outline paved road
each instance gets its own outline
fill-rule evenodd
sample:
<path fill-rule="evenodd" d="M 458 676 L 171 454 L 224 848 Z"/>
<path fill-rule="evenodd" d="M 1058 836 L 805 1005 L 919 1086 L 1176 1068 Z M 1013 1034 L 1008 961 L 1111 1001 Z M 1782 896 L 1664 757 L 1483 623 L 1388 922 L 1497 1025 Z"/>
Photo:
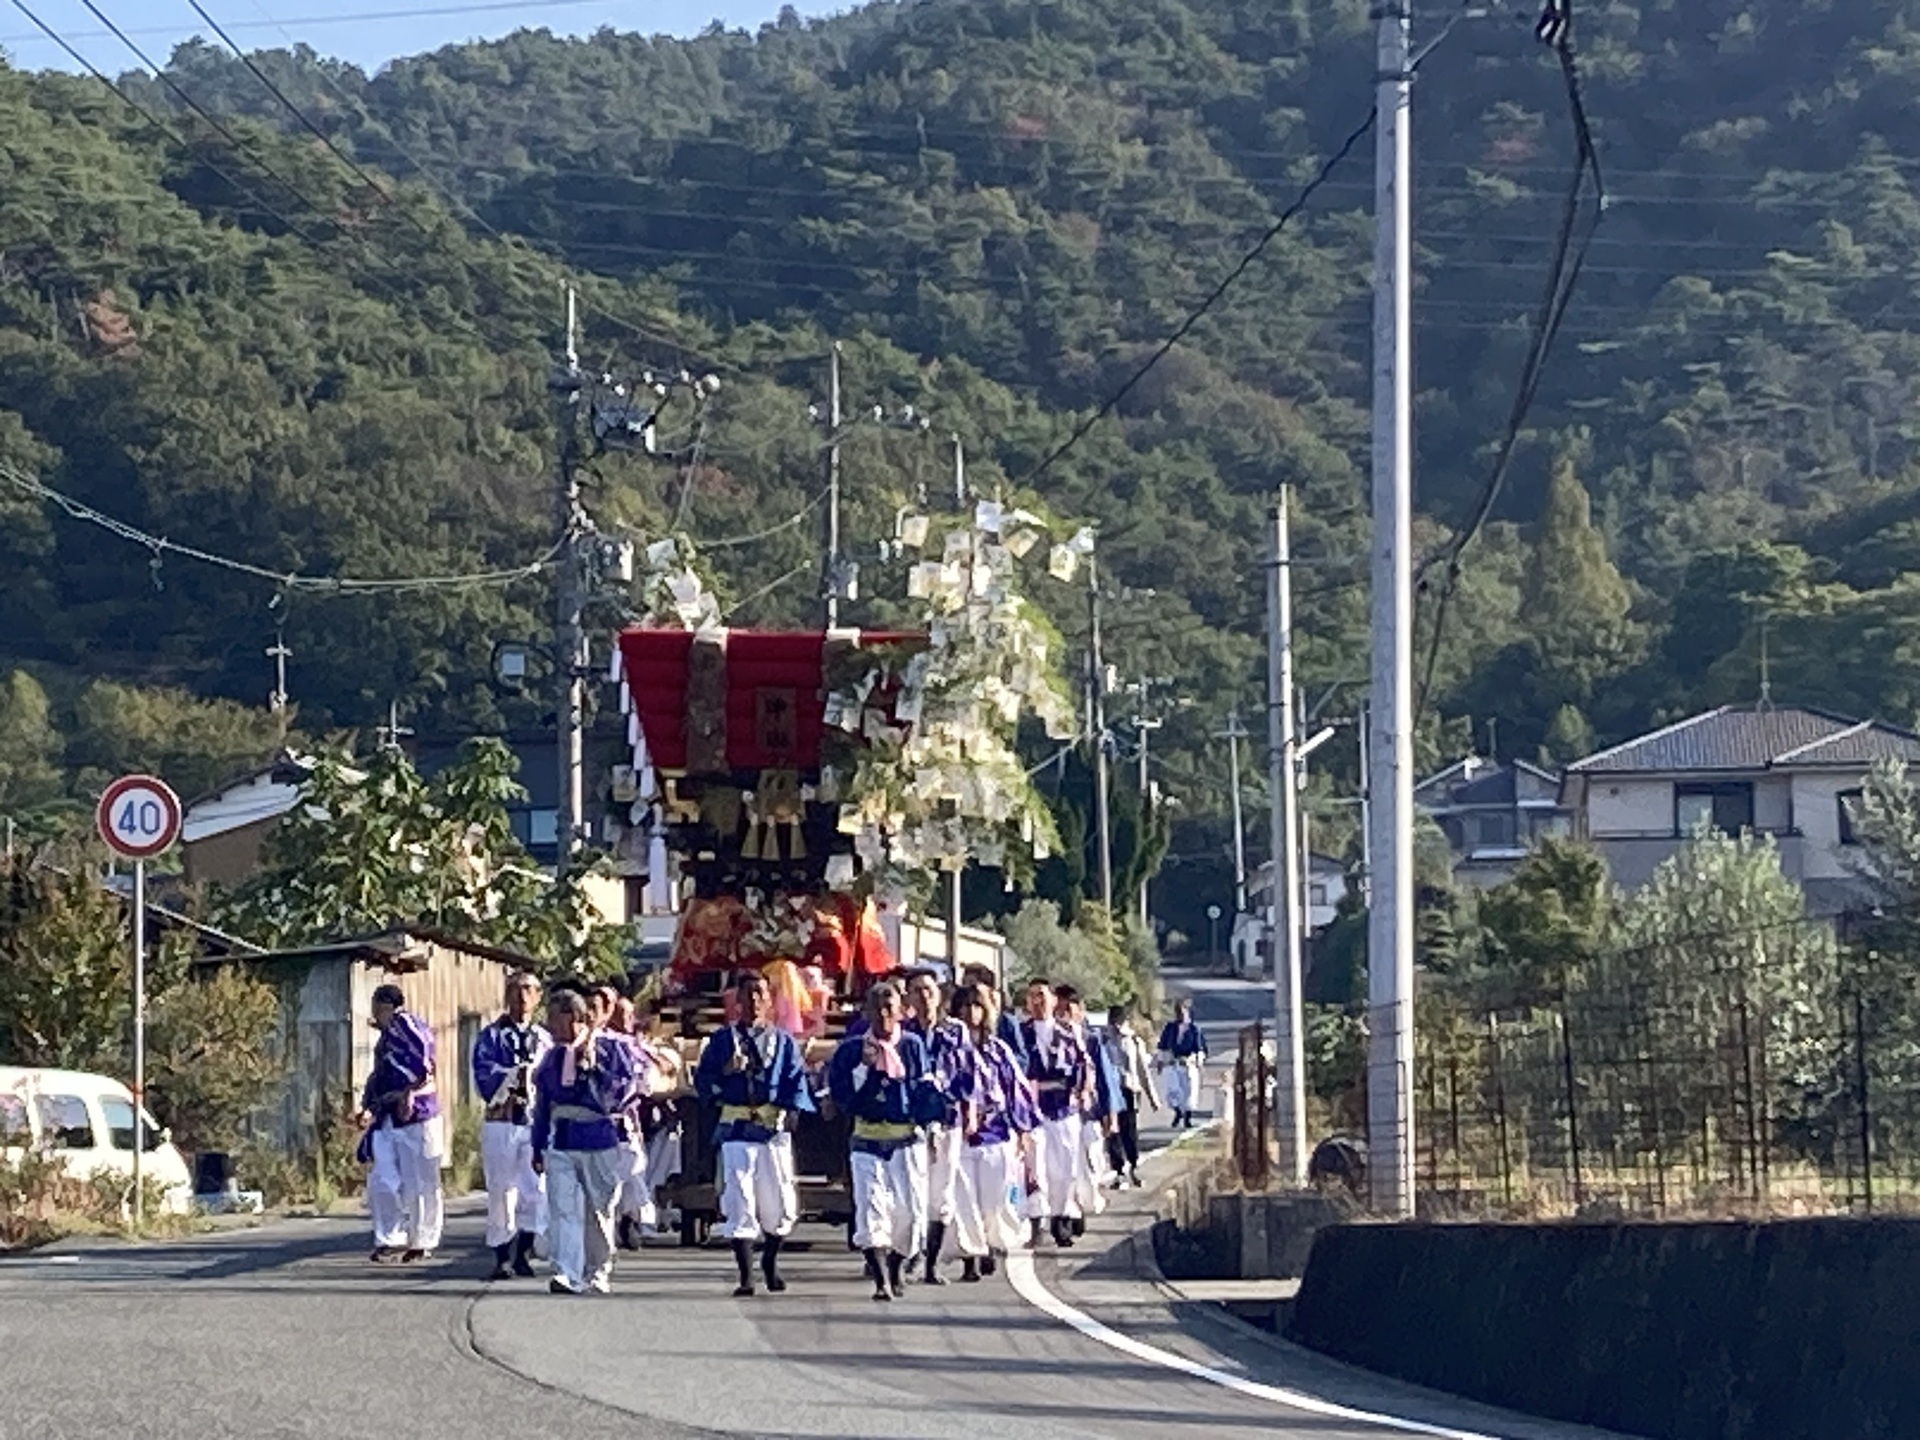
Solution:
<path fill-rule="evenodd" d="M 1136 1275 L 1129 1246 L 1146 1197 L 1127 1194 L 1093 1225 L 1079 1250 L 1016 1261 L 1061 1302 L 1155 1352 L 1128 1354 L 1027 1303 L 1002 1276 L 979 1286 L 914 1287 L 893 1306 L 874 1305 L 838 1234 L 803 1226 L 786 1296 L 734 1301 L 726 1252 L 662 1249 L 623 1259 L 613 1297 L 551 1298 L 538 1281 L 484 1286 L 472 1206 L 453 1223 L 444 1256 L 414 1272 L 368 1266 L 362 1224 L 348 1220 L 295 1221 L 168 1246 L 96 1246 L 71 1255 L 0 1262 L 0 1440 L 93 1440 L 102 1436 L 194 1440 L 468 1440 L 474 1436 L 667 1439 L 696 1435 L 894 1440 L 1162 1440 L 1181 1435 L 1235 1440 L 1380 1440 L 1393 1429 L 1315 1414 L 1167 1367 L 1167 1358 L 1310 1393 L 1365 1410 L 1412 1416 L 1512 1440 L 1570 1440 L 1576 1431 L 1500 1417 L 1361 1375 L 1245 1332 L 1204 1307 L 1175 1303 Z M 1150 1180 L 1174 1162 L 1162 1155 L 1149 1162 Z"/>
<path fill-rule="evenodd" d="M 224 1440 L 469 1440 L 474 1437 L 658 1440 L 717 1435 L 829 1440 L 1170 1440 L 1382 1440 L 1393 1428 L 1305 1411 L 1243 1382 L 1306 1392 L 1363 1411 L 1411 1417 L 1509 1440 L 1569 1440 L 1582 1432 L 1497 1415 L 1347 1370 L 1241 1329 L 1208 1307 L 1176 1302 L 1136 1272 L 1130 1246 L 1156 1181 L 1179 1161 L 1163 1152 L 1147 1162 L 1148 1191 L 1118 1196 L 1075 1251 L 1017 1261 L 1054 1301 L 1055 1314 L 1038 1309 L 1002 1276 L 979 1286 L 917 1287 L 892 1307 L 873 1304 L 839 1233 L 803 1226 L 786 1296 L 734 1301 L 726 1252 L 661 1249 L 622 1259 L 613 1297 L 562 1300 L 535 1281 L 485 1286 L 472 1203 L 454 1218 L 442 1257 L 416 1271 L 370 1267 L 360 1220 L 289 1221 L 168 1246 L 99 1245 L 0 1264 L 0 1440 Z M 1173 972 L 1169 989 L 1191 995 L 1216 1057 L 1231 1057 L 1237 1027 L 1268 1012 L 1271 989 L 1254 982 Z M 1168 1141 L 1164 1113 L 1144 1132 L 1150 1146 Z M 1169 1367 L 1169 1361 L 1219 1372 L 1212 1380 Z M 1078 1312 L 1080 1329 L 1058 1316 L 1061 1304 Z"/>

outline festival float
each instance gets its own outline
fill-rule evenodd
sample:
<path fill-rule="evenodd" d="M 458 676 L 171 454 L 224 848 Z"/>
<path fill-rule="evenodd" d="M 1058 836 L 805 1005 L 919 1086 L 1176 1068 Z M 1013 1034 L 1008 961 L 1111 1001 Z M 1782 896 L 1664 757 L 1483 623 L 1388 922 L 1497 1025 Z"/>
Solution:
<path fill-rule="evenodd" d="M 809 1068 L 824 1066 L 869 985 L 896 965 L 880 920 L 881 906 L 905 907 L 933 874 L 975 862 L 1021 878 L 1055 841 L 1051 818 L 1013 744 L 1021 718 L 1034 715 L 1054 735 L 1070 734 L 1073 712 L 1054 676 L 1058 648 L 1014 583 L 1016 562 L 1036 542 L 983 508 L 908 573 L 907 594 L 925 606 L 925 629 L 770 632 L 726 628 L 683 540 L 661 541 L 647 551 L 653 623 L 620 631 L 613 661 L 632 749 L 630 822 L 663 838 L 683 896 L 671 959 L 650 999 L 690 1074 L 703 1038 L 732 1019 L 729 979 L 751 969 L 769 978 L 778 1022 L 804 1042 Z M 829 1116 L 806 1120 L 794 1138 L 803 1213 L 815 1218 L 843 1219 L 850 1203 L 841 1126 Z M 680 1209 L 682 1242 L 698 1243 L 717 1212 L 707 1118 L 684 1114 L 681 1181 L 664 1196 Z"/>

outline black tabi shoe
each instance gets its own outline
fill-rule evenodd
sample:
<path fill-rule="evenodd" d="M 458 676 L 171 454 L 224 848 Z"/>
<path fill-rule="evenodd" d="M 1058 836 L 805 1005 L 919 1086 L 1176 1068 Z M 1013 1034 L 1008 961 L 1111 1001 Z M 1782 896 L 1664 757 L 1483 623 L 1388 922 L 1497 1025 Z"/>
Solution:
<path fill-rule="evenodd" d="M 930 1222 L 924 1264 L 923 1283 L 932 1286 L 944 1286 L 947 1282 L 939 1270 L 939 1257 L 944 1244 L 946 1226 L 944 1222 Z"/>
<path fill-rule="evenodd" d="M 992 1276 L 997 1273 L 999 1266 L 999 1252 L 991 1251 L 979 1261 L 980 1273 L 984 1276 Z"/>
<path fill-rule="evenodd" d="M 889 1252 L 886 1261 L 886 1269 L 888 1285 L 894 1298 L 904 1298 L 903 1273 L 903 1257 L 896 1253 Z"/>
<path fill-rule="evenodd" d="M 1037 1218 L 1030 1221 L 1030 1235 L 1028 1247 L 1036 1250 L 1040 1247 L 1043 1235 L 1043 1227 L 1045 1222 Z"/>
<path fill-rule="evenodd" d="M 752 1273 L 752 1249 L 751 1242 L 744 1240 L 733 1240 L 732 1249 L 738 1271 L 739 1283 L 733 1292 L 734 1298 L 750 1298 L 756 1294 Z"/>
<path fill-rule="evenodd" d="M 431 1252 L 421 1248 L 409 1248 L 400 1255 L 400 1263 L 407 1264 L 417 1263 L 430 1257 Z"/>
<path fill-rule="evenodd" d="M 550 1280 L 548 1289 L 550 1294 L 566 1296 L 575 1296 L 576 1292 L 557 1276 Z"/>
<path fill-rule="evenodd" d="M 763 1243 L 762 1270 L 767 1290 L 771 1293 L 783 1293 L 787 1288 L 787 1284 L 778 1272 L 777 1261 L 783 1246 L 783 1237 L 769 1235 Z"/>
<path fill-rule="evenodd" d="M 495 1266 L 489 1277 L 490 1281 L 500 1281 L 512 1278 L 513 1274 L 510 1259 L 514 1247 L 511 1242 L 494 1246 Z"/>
<path fill-rule="evenodd" d="M 1058 1249 L 1073 1248 L 1075 1243 L 1070 1222 L 1066 1217 L 1055 1217 L 1051 1225 L 1052 1237 Z"/>
<path fill-rule="evenodd" d="M 1086 1223 L 1084 1217 L 1074 1217 L 1069 1222 L 1070 1232 L 1074 1238 L 1083 1238 L 1086 1232 Z"/>
<path fill-rule="evenodd" d="M 402 1253 L 400 1247 L 388 1246 L 376 1246 L 368 1257 L 373 1264 L 388 1264 L 396 1262 Z"/>
<path fill-rule="evenodd" d="M 873 1300 L 877 1302 L 890 1302 L 893 1296 L 886 1277 L 880 1251 L 876 1248 L 868 1248 L 865 1252 L 865 1273 L 874 1286 Z"/>
<path fill-rule="evenodd" d="M 979 1258 L 971 1256 L 963 1257 L 960 1279 L 962 1283 L 979 1283 L 982 1278 L 981 1268 L 982 1262 Z"/>
<path fill-rule="evenodd" d="M 521 1232 L 513 1243 L 513 1250 L 511 1262 L 512 1274 L 524 1278 L 531 1278 L 535 1274 L 531 1259 L 536 1238 L 531 1232 Z"/>

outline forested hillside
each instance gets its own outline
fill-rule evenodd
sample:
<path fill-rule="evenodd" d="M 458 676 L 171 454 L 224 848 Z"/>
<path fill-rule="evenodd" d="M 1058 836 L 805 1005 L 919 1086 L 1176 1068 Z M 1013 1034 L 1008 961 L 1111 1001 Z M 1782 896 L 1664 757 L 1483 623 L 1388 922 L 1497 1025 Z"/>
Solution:
<path fill-rule="evenodd" d="M 687 41 L 526 34 L 398 62 L 372 78 L 304 52 L 263 53 L 257 65 L 337 148 L 400 186 L 377 195 L 225 50 L 182 48 L 167 78 L 126 77 L 165 134 L 92 81 L 0 73 L 0 459 L 143 529 L 279 571 L 382 577 L 491 569 L 537 559 L 548 541 L 551 421 L 544 395 L 563 262 L 594 275 L 587 362 L 715 369 L 725 381 L 695 463 L 691 428 L 664 425 L 661 456 L 602 460 L 589 499 L 603 518 L 655 535 L 677 517 L 701 541 L 774 533 L 710 552 L 747 619 L 810 614 L 822 437 L 808 420 L 829 338 L 847 339 L 850 404 L 913 405 L 935 419 L 931 441 L 872 427 L 848 443 L 849 534 L 870 549 L 917 485 L 942 483 L 946 429 L 964 436 L 979 482 L 1015 484 L 1182 319 L 1365 114 L 1373 59 L 1364 5 L 1226 0 L 925 0 Z M 1619 1 L 1580 8 L 1577 43 L 1610 200 L 1511 482 L 1449 612 L 1422 737 L 1431 758 L 1497 726 L 1502 751 L 1561 758 L 1689 707 L 1755 694 L 1763 616 L 1776 695 L 1909 723 L 1920 709 L 1920 475 L 1913 467 L 1920 212 L 1912 187 L 1920 5 Z M 1214 731 L 1233 697 L 1257 710 L 1261 516 L 1278 483 L 1299 487 L 1300 622 L 1311 687 L 1363 673 L 1369 146 L 1364 143 L 1303 216 L 1126 402 L 1034 483 L 1049 508 L 1098 521 L 1118 598 L 1109 633 L 1122 675 L 1171 676 L 1203 705 L 1173 714 L 1154 744 L 1187 808 L 1175 856 L 1213 864 L 1224 831 Z M 273 581 L 147 554 L 36 502 L 4 499 L 0 656 L 39 677 L 57 730 L 95 675 L 254 702 L 269 685 L 265 647 L 286 635 L 302 725 L 372 724 L 389 706 L 446 727 L 539 718 L 484 681 L 493 641 L 536 633 L 546 610 L 541 581 L 276 600 Z M 1417 104 L 1419 498 L 1429 545 L 1470 514 L 1507 413 L 1573 153 L 1559 77 L 1524 8 L 1457 22 L 1422 67 Z M 1052 597 L 1071 634 L 1079 598 Z"/>

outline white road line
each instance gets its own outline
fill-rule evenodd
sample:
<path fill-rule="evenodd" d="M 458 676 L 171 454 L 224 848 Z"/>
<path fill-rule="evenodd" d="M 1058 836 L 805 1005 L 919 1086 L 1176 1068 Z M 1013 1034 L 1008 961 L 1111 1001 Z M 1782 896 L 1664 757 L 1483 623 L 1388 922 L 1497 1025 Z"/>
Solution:
<path fill-rule="evenodd" d="M 72 1254 L 57 1254 L 44 1256 L 28 1255 L 8 1257 L 0 1256 L 0 1264 L 8 1267 L 28 1265 L 78 1265 L 81 1261 L 81 1256 Z"/>
<path fill-rule="evenodd" d="M 1015 1292 L 1039 1310 L 1097 1342 L 1132 1357 L 1259 1399 L 1307 1414 L 1364 1424 L 1392 1431 L 1447 1440 L 1499 1440 L 1499 1437 L 1349 1408 L 1290 1389 L 1267 1385 L 1193 1361 L 1174 1353 L 1128 1337 L 1061 1300 L 1041 1283 L 1031 1255 L 1016 1253 L 1008 1256 L 1004 1267 Z"/>

